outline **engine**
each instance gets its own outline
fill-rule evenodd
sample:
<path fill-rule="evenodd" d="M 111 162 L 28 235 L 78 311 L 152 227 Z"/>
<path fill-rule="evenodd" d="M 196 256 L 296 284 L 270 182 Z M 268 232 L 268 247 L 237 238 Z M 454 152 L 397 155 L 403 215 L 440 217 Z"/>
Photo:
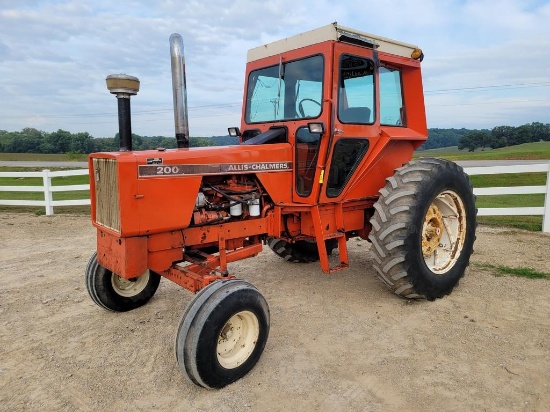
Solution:
<path fill-rule="evenodd" d="M 262 192 L 260 187 L 252 176 L 241 175 L 234 175 L 227 178 L 205 178 L 196 199 L 192 221 L 192 226 L 201 226 L 221 223 L 233 220 L 243 220 L 260 216 L 261 212 L 261 204 Z"/>

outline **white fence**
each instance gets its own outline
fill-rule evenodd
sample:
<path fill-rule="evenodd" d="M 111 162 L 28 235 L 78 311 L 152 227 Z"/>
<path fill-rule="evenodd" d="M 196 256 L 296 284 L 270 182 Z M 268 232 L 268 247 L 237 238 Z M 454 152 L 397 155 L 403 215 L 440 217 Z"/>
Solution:
<path fill-rule="evenodd" d="M 550 162 L 543 164 L 518 165 L 508 166 L 478 167 L 465 167 L 464 171 L 470 175 L 507 174 L 538 172 L 544 172 L 547 174 L 546 181 L 546 186 L 527 186 L 505 187 L 474 188 L 474 194 L 481 196 L 490 195 L 532 194 L 545 194 L 545 199 L 544 206 L 540 207 L 489 208 L 482 208 L 478 209 L 478 216 L 526 216 L 530 215 L 543 216 L 542 232 L 550 233 Z"/>
<path fill-rule="evenodd" d="M 544 206 L 538 207 L 492 208 L 482 208 L 478 210 L 478 216 L 534 215 L 543 216 L 542 232 L 550 233 L 550 162 L 542 164 L 484 167 L 467 167 L 463 169 L 470 175 L 500 174 L 513 173 L 543 172 L 547 174 L 546 186 L 529 186 L 507 187 L 475 188 L 474 193 L 479 196 L 492 195 L 525 194 L 530 194 L 534 193 L 545 194 Z M 0 200 L 0 205 L 40 206 L 45 207 L 47 215 L 54 215 L 54 206 L 90 205 L 89 197 L 85 199 L 54 201 L 52 192 L 89 190 L 89 184 L 81 185 L 52 186 L 51 179 L 55 177 L 82 175 L 88 175 L 88 169 L 52 172 L 46 169 L 41 172 L 0 172 L 0 177 L 43 177 L 43 186 L 0 186 L 0 191 L 21 192 L 44 192 L 44 200 Z"/>
<path fill-rule="evenodd" d="M 0 199 L 0 205 L 31 206 L 40 206 L 45 207 L 46 215 L 54 215 L 54 206 L 63 206 L 90 205 L 90 199 L 62 200 L 53 200 L 53 192 L 83 191 L 91 189 L 89 184 L 81 185 L 63 185 L 53 186 L 51 180 L 55 177 L 85 175 L 89 174 L 88 169 L 82 169 L 52 172 L 46 169 L 40 172 L 0 172 L 0 177 L 12 177 L 16 178 L 35 177 L 41 177 L 43 180 L 43 186 L 0 186 L 0 191 L 19 192 L 42 192 L 44 195 L 44 200 L 4 200 Z"/>

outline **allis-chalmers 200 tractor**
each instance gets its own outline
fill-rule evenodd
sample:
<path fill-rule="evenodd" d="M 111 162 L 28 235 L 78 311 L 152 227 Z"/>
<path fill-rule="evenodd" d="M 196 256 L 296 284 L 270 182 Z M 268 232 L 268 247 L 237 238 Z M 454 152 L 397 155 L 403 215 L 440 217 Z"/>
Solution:
<path fill-rule="evenodd" d="M 421 73 L 422 52 L 418 47 L 333 24 L 256 48 L 248 51 L 241 125 L 228 130 L 241 144 L 221 147 L 189 147 L 182 36 L 175 34 L 170 37 L 177 149 L 132 151 L 130 111 L 130 96 L 138 93 L 139 79 L 125 75 L 107 76 L 107 87 L 118 99 L 120 151 L 89 155 L 93 225 L 97 228 L 97 252 L 92 256 L 85 272 L 87 289 L 94 302 L 110 311 L 128 311 L 146 304 L 154 294 L 162 276 L 196 293 L 182 316 L 174 346 L 178 364 L 193 383 L 206 388 L 220 388 L 244 376 L 259 361 L 268 337 L 270 318 L 267 302 L 254 286 L 231 275 L 227 264 L 257 255 L 265 244 L 284 260 L 295 263 L 317 261 L 327 274 L 349 267 L 346 241 L 355 236 L 370 240 L 374 263 L 373 271 L 397 294 L 405 298 L 434 300 L 450 293 L 467 268 L 475 239 L 476 211 L 471 184 L 462 169 L 452 162 L 431 158 L 411 161 L 413 151 L 427 139 L 427 133 Z"/>

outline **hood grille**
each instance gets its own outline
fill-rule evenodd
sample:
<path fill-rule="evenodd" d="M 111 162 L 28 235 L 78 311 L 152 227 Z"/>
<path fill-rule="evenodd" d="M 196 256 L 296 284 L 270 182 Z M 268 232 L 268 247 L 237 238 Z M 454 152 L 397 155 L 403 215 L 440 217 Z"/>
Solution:
<path fill-rule="evenodd" d="M 93 158 L 96 214 L 96 223 L 112 230 L 120 232 L 120 213 L 119 200 L 118 183 L 117 162 L 112 159 Z"/>

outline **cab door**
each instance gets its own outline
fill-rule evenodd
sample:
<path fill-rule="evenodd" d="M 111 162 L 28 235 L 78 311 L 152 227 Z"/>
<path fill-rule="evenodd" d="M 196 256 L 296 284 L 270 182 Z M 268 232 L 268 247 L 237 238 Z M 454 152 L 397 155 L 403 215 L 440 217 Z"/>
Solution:
<path fill-rule="evenodd" d="M 367 157 L 370 148 L 374 145 L 380 134 L 380 125 L 378 120 L 377 61 L 377 56 L 374 50 L 342 43 L 336 43 L 333 64 L 333 94 L 334 98 L 332 130 L 328 131 L 330 135 L 330 146 L 327 153 L 322 187 L 319 196 L 319 203 L 330 203 L 348 200 L 346 196 L 349 187 L 356 183 L 361 165 Z"/>

